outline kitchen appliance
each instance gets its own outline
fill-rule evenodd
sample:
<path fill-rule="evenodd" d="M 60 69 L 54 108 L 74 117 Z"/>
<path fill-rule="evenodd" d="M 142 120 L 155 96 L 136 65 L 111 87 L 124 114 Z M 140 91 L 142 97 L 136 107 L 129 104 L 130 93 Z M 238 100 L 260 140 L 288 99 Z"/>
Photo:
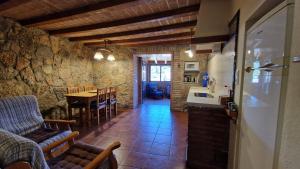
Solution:
<path fill-rule="evenodd" d="M 185 62 L 185 69 L 183 70 L 188 71 L 199 71 L 199 62 Z"/>
<path fill-rule="evenodd" d="M 281 98 L 284 96 L 287 73 L 287 64 L 289 60 L 289 48 L 287 44 L 290 44 L 290 38 L 292 19 L 293 19 L 292 12 L 294 3 L 284 2 L 264 16 L 247 31 L 247 35 L 245 57 L 245 68 L 241 122 L 239 158 L 239 168 L 244 169 L 272 169 L 276 162 L 277 140 L 278 129 L 282 106 Z"/>

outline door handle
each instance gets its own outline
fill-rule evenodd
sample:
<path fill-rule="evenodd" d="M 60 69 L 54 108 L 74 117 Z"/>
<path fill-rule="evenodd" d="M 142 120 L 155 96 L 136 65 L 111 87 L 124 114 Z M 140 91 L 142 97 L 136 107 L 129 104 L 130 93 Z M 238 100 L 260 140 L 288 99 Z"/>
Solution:
<path fill-rule="evenodd" d="M 287 68 L 287 66 L 285 65 L 280 65 L 272 63 L 267 63 L 269 64 L 266 64 L 257 68 L 254 68 L 250 66 L 245 69 L 246 72 L 249 73 L 254 70 L 263 70 L 267 72 L 271 72 L 274 71 L 274 68 Z"/>

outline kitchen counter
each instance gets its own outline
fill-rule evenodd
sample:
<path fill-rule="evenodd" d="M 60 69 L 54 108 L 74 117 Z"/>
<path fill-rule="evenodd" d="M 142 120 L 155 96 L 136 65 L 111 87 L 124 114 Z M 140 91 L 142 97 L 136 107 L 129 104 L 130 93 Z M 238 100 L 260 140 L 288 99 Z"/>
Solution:
<path fill-rule="evenodd" d="M 187 98 L 187 102 L 188 106 L 211 107 L 222 107 L 219 103 L 219 96 L 229 95 L 224 91 L 216 91 L 215 93 L 211 93 L 209 94 L 213 95 L 213 98 L 207 97 L 197 97 L 196 98 L 195 93 L 209 93 L 209 90 L 207 88 L 201 87 L 191 87 L 188 94 Z"/>
<path fill-rule="evenodd" d="M 188 131 L 187 164 L 188 168 L 209 168 L 213 169 L 226 168 L 228 163 L 229 140 L 230 120 L 227 115 L 224 107 L 219 102 L 219 96 L 226 95 L 226 92 L 217 91 L 213 94 L 212 92 L 213 98 L 205 97 L 196 97 L 194 93 L 209 93 L 208 88 L 198 87 L 191 87 L 189 91 L 187 99 L 188 108 Z"/>

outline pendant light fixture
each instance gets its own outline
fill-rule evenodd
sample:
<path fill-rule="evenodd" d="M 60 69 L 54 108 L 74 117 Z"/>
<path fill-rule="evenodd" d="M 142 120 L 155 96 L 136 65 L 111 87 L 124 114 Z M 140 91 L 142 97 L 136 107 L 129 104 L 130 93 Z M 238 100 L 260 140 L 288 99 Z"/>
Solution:
<path fill-rule="evenodd" d="M 192 49 L 192 43 L 190 43 L 190 45 L 189 49 L 184 52 L 188 55 L 188 57 L 193 58 L 194 55 Z M 191 29 L 191 41 L 192 39 L 192 27 Z"/>
<path fill-rule="evenodd" d="M 104 40 L 105 46 L 104 48 L 101 48 L 97 50 L 94 56 L 94 59 L 98 60 L 102 60 L 104 58 L 103 53 L 108 53 L 108 55 L 107 60 L 110 61 L 115 61 L 115 58 L 113 54 L 113 51 L 107 48 L 107 46 L 108 40 Z"/>

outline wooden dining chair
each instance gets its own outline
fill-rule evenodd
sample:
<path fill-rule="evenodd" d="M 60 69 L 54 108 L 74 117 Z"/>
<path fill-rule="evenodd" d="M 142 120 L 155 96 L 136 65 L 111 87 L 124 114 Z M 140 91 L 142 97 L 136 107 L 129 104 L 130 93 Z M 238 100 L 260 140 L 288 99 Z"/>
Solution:
<path fill-rule="evenodd" d="M 76 102 L 71 103 L 70 107 L 72 108 L 70 109 L 79 109 L 79 118 L 78 116 L 80 123 L 81 124 L 82 124 L 83 112 L 83 110 L 85 106 L 85 104 L 78 101 L 74 101 Z M 82 92 L 81 91 L 79 87 L 67 87 L 67 94 L 71 94 L 76 93 Z M 71 111 L 72 113 L 74 112 L 72 111 Z"/>
<path fill-rule="evenodd" d="M 89 91 L 98 89 L 97 88 L 97 87 L 93 85 L 85 85 L 84 87 L 84 91 Z"/>
<path fill-rule="evenodd" d="M 107 119 L 107 100 L 108 96 L 107 93 L 107 89 L 105 88 L 101 89 L 97 89 L 97 100 L 96 102 L 92 102 L 90 108 L 90 109 L 92 113 L 92 115 L 96 113 L 97 117 L 97 123 L 99 126 L 100 122 L 100 113 L 102 113 L 102 111 L 105 115 L 106 121 Z"/>
<path fill-rule="evenodd" d="M 110 87 L 109 90 L 108 96 L 109 100 L 108 98 L 108 104 L 110 118 L 112 115 L 112 109 L 115 116 L 117 116 L 117 92 L 116 87 Z"/>

